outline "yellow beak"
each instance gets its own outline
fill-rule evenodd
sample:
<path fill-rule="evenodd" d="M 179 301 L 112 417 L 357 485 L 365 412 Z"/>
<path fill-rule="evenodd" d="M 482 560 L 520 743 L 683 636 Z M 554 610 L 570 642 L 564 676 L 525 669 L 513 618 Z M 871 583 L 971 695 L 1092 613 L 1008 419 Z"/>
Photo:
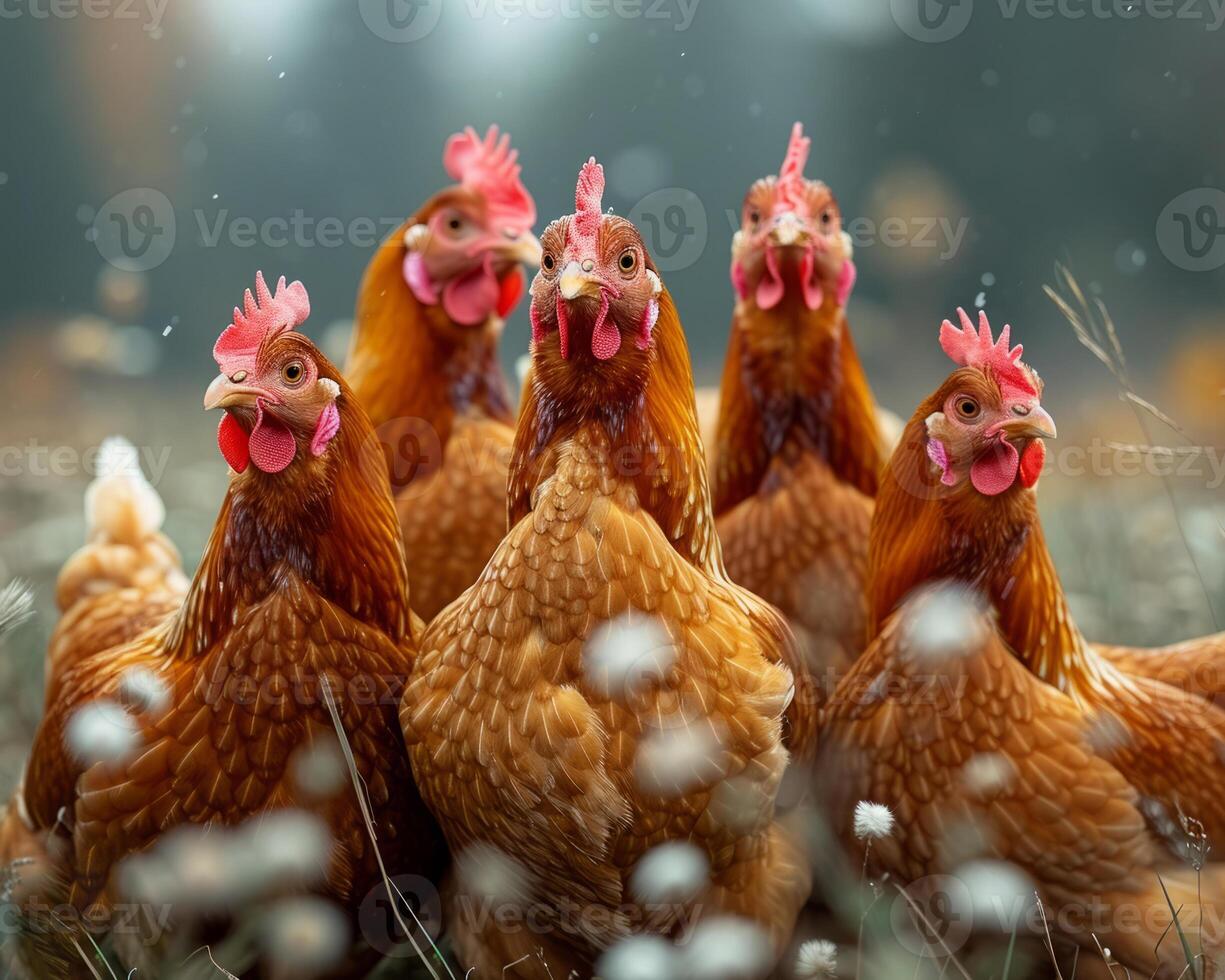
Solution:
<path fill-rule="evenodd" d="M 571 261 L 563 270 L 559 278 L 559 290 L 562 297 L 567 300 L 572 300 L 582 296 L 593 298 L 600 298 L 602 285 L 598 277 L 589 272 L 584 271 L 577 262 Z"/>

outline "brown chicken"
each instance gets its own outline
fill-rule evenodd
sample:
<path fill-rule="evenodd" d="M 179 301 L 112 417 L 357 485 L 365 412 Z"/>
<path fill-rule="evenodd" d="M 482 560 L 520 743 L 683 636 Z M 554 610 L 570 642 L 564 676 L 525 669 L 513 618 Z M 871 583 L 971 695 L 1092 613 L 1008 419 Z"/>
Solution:
<path fill-rule="evenodd" d="M 786 939 L 808 890 L 808 864 L 773 817 L 775 793 L 787 759 L 781 727 L 794 682 L 782 661 L 795 654 L 779 614 L 725 577 L 714 531 L 685 340 L 677 313 L 633 224 L 602 211 L 603 169 L 591 159 L 579 175 L 575 214 L 552 223 L 543 236 L 542 267 L 532 285 L 533 373 L 517 431 L 509 494 L 511 530 L 476 583 L 429 628 L 400 714 L 416 778 L 454 850 L 492 845 L 527 871 L 521 903 L 538 910 L 549 929 L 505 930 L 480 915 L 479 897 L 461 877 L 448 919 L 462 964 L 483 976 L 589 976 L 594 958 L 638 927 L 670 935 L 682 914 L 734 914 L 758 921 L 778 944 Z M 648 849 L 666 841 L 689 841 L 709 860 L 709 882 L 690 904 L 670 905 L 657 921 L 629 889 L 630 874 Z M 667 636 L 623 666 L 642 681 L 622 686 L 609 681 L 619 670 L 593 653 L 594 634 L 609 621 L 656 624 Z M 676 741 L 684 743 L 675 773 L 661 758 Z"/>
<path fill-rule="evenodd" d="M 355 334 L 345 372 L 388 452 L 392 486 L 407 552 L 415 557 L 409 572 L 414 609 L 428 621 L 475 580 L 506 531 L 506 480 L 513 439 L 513 415 L 507 382 L 498 359 L 498 342 L 506 318 L 522 296 L 525 279 L 522 265 L 539 263 L 539 243 L 530 230 L 536 221 L 535 205 L 520 180 L 516 153 L 493 126 L 483 140 L 470 129 L 451 138 L 444 152 L 444 166 L 457 183 L 433 196 L 377 251 L 366 272 L 358 301 Z"/>
<path fill-rule="evenodd" d="M 377 440 L 363 410 L 339 373 L 297 329 L 310 312 L 304 286 L 281 282 L 273 296 L 261 276 L 213 350 L 222 372 L 208 388 L 204 407 L 225 409 L 218 432 L 219 447 L 234 474 L 204 556 L 180 608 L 168 621 L 121 646 L 84 658 L 66 672 L 36 736 L 19 805 L 34 829 L 66 836 L 61 900 L 78 909 L 110 908 L 120 899 L 118 864 L 177 824 L 225 825 L 282 808 L 308 805 L 325 820 L 333 837 L 323 892 L 353 911 L 379 879 L 376 858 L 356 800 L 348 783 L 322 799 L 306 798 L 290 763 L 297 750 L 331 739 L 334 730 L 321 687 L 327 677 L 372 807 L 379 845 L 389 868 L 436 874 L 445 852 L 434 825 L 415 792 L 396 717 L 398 697 L 416 651 L 421 625 L 409 610 L 403 549 Z M 157 679 L 164 695 L 130 707 L 135 746 L 122 756 L 84 764 L 70 722 L 91 703 L 123 701 L 124 679 L 136 668 Z M 43 929 L 41 942 L 30 944 L 44 975 L 66 975 L 83 965 L 74 949 L 57 949 Z"/>
<path fill-rule="evenodd" d="M 1055 436 L 1055 426 L 1040 402 L 1042 383 L 1009 346 L 1009 327 L 995 343 L 984 314 L 977 329 L 962 311 L 960 329 L 945 321 L 941 345 L 959 367 L 915 412 L 883 479 L 872 527 L 869 597 L 874 642 L 841 683 L 827 710 L 822 736 L 832 821 L 847 837 L 854 800 L 871 800 L 893 808 L 898 829 L 870 849 L 874 865 L 905 884 L 938 874 L 955 874 L 962 861 L 984 856 L 1013 863 L 1034 883 L 1052 929 L 1098 959 L 1095 939 L 1138 976 L 1182 977 L 1187 967 L 1162 884 L 1196 955 L 1219 948 L 1225 889 L 1221 865 L 1206 865 L 1200 881 L 1189 864 L 1203 862 L 1201 827 L 1211 843 L 1225 839 L 1225 713 L 1204 699 L 1116 667 L 1087 644 L 1072 619 L 1043 538 L 1034 491 L 1044 463 L 1044 438 Z M 1193 975 L 1212 975 L 1200 964 Z"/>
<path fill-rule="evenodd" d="M 728 571 L 732 578 L 785 612 L 803 650 L 807 673 L 797 695 L 818 703 L 864 648 L 866 627 L 863 588 L 867 564 L 868 530 L 883 454 L 874 403 L 848 327 L 845 306 L 856 275 L 837 203 L 825 184 L 803 178 L 810 143 L 797 122 L 779 176 L 758 180 L 747 193 L 733 247 L 732 278 L 737 298 L 720 394 L 720 411 L 712 463 L 714 507 Z"/>

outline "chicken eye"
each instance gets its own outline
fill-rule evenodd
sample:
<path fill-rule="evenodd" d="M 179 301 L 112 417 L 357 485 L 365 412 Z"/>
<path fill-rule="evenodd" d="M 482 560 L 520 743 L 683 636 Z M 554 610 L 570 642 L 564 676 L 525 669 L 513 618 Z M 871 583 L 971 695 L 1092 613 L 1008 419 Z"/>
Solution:
<path fill-rule="evenodd" d="M 977 401 L 967 396 L 962 396 L 957 399 L 956 408 L 959 415 L 964 419 L 971 420 L 975 418 L 980 414 L 981 408 Z"/>
<path fill-rule="evenodd" d="M 298 384 L 302 379 L 304 375 L 304 367 L 301 362 L 295 360 L 284 365 L 281 371 L 282 377 L 287 384 L 294 385 Z"/>
<path fill-rule="evenodd" d="M 627 249 L 621 256 L 619 260 L 619 266 L 622 271 L 627 273 L 633 271 L 637 264 L 637 258 L 635 252 L 631 249 Z"/>
<path fill-rule="evenodd" d="M 760 224 L 761 216 L 760 212 L 755 209 L 749 212 L 748 219 L 751 226 L 755 228 Z"/>
<path fill-rule="evenodd" d="M 823 211 L 820 216 L 820 221 L 823 226 L 828 226 L 832 220 L 832 216 L 829 211 Z"/>
<path fill-rule="evenodd" d="M 542 267 L 547 272 L 552 272 L 556 266 L 556 261 L 554 257 L 551 253 L 545 253 L 542 258 Z"/>

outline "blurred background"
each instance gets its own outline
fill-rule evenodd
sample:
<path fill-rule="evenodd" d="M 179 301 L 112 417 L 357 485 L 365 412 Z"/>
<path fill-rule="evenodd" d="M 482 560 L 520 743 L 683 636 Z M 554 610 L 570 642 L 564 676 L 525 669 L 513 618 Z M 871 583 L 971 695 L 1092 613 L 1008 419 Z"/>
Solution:
<path fill-rule="evenodd" d="M 136 443 L 169 511 L 167 528 L 192 568 L 214 519 L 227 475 L 200 397 L 215 370 L 209 350 L 257 269 L 306 282 L 314 311 L 306 330 L 343 359 L 358 280 L 377 243 L 446 180 L 439 157 L 446 137 L 466 124 L 510 130 L 543 222 L 572 209 L 576 168 L 592 153 L 608 167 L 606 203 L 639 223 L 683 314 L 699 383 L 717 382 L 732 308 L 727 256 L 742 197 L 753 179 L 778 170 L 795 119 L 815 138 L 808 172 L 832 185 L 855 243 L 860 275 L 849 316 L 878 399 L 903 417 L 946 375 L 936 327 L 957 305 L 986 307 L 997 325 L 1010 320 L 1040 373 L 1061 434 L 1041 496 L 1051 544 L 1084 629 L 1095 639 L 1162 643 L 1225 627 L 1225 150 L 1222 0 L 744 0 L 1 0 L 0 5 L 0 268 L 0 585 L 18 575 L 35 584 L 40 611 L 0 657 L 0 789 L 16 778 L 42 704 L 41 657 L 54 620 L 54 573 L 83 537 L 82 496 L 100 440 L 120 432 Z M 1120 398 L 1120 388 L 1042 292 L 1059 260 L 1112 312 L 1135 390 L 1179 423 L 1176 430 Z M 503 347 L 508 370 L 528 346 L 526 307 L 509 321 Z M 1136 455 L 1112 444 L 1171 447 L 1178 455 Z"/>

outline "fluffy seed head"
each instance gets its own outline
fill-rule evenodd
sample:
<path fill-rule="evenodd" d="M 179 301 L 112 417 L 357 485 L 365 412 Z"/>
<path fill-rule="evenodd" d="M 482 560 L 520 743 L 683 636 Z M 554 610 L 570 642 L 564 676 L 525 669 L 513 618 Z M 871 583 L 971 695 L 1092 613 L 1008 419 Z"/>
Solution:
<path fill-rule="evenodd" d="M 33 593 L 27 584 L 19 580 L 13 580 L 0 591 L 0 640 L 31 616 L 33 607 Z"/>
<path fill-rule="evenodd" d="M 799 948 L 796 959 L 795 974 L 798 980 L 824 980 L 835 977 L 837 964 L 837 946 L 828 940 L 814 939 L 804 942 Z"/>
<path fill-rule="evenodd" d="M 332 903 L 313 896 L 302 896 L 279 900 L 269 911 L 264 925 L 263 944 L 270 959 L 284 975 L 304 979 L 319 976 L 337 966 L 344 958 L 349 946 L 349 925 L 346 916 Z"/>
<path fill-rule="evenodd" d="M 640 615 L 633 617 L 627 615 L 602 623 L 592 634 L 583 650 L 583 667 L 586 680 L 602 696 L 623 701 L 664 682 L 675 661 L 676 651 L 664 626 L 654 617 Z"/>
<path fill-rule="evenodd" d="M 866 801 L 861 801 L 856 804 L 854 812 L 853 827 L 855 836 L 861 840 L 883 839 L 891 835 L 894 825 L 894 818 L 889 808 L 882 804 Z"/>
<path fill-rule="evenodd" d="M 149 711 L 162 711 L 169 702 L 169 692 L 159 676 L 147 668 L 135 666 L 127 669 L 120 678 L 118 689 L 120 700 L 125 707 L 138 714 Z"/>

